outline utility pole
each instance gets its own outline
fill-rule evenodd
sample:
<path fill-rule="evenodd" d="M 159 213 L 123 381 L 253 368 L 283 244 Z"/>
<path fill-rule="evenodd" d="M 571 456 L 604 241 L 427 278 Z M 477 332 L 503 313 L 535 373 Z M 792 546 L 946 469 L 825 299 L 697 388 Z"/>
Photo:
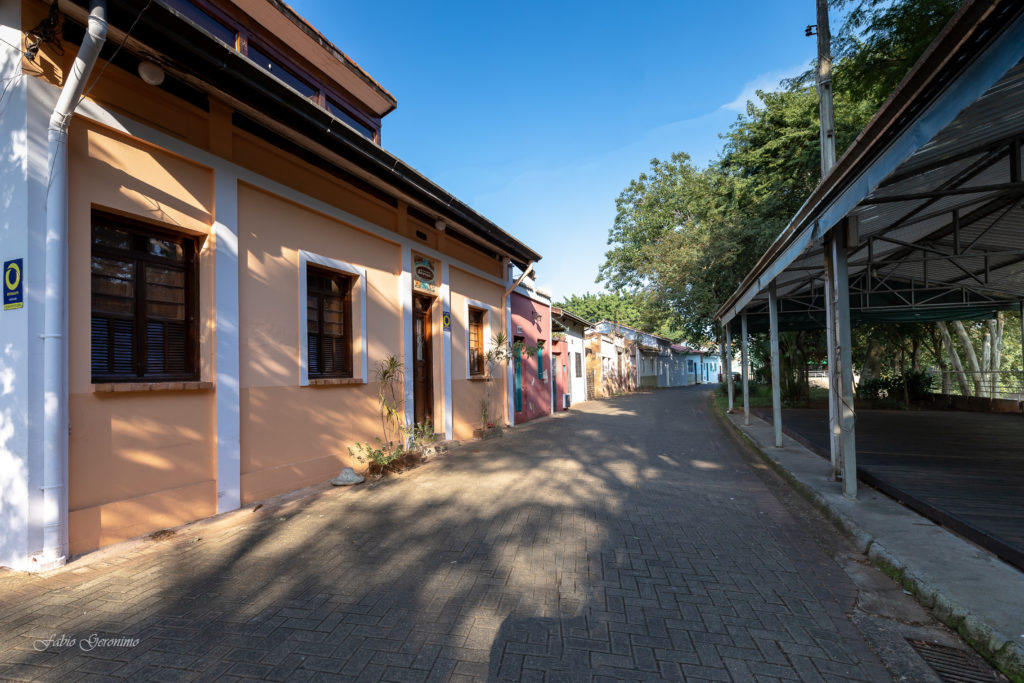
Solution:
<path fill-rule="evenodd" d="M 831 236 L 824 239 L 825 261 L 826 327 L 829 385 L 829 424 L 831 461 L 834 479 L 843 478 L 843 451 L 841 403 L 842 377 L 840 366 L 841 352 L 839 328 L 837 319 L 838 287 L 832 241 L 835 237 Z M 832 77 L 831 40 L 827 0 L 816 0 L 816 25 L 807 27 L 806 35 L 816 35 L 818 53 L 817 76 L 817 90 L 819 97 L 821 164 L 822 181 L 836 162 Z M 839 248 L 839 254 L 845 257 L 845 251 Z"/>
<path fill-rule="evenodd" d="M 819 97 L 821 155 L 821 174 L 823 179 L 836 162 L 832 80 L 832 60 L 830 52 L 831 37 L 830 33 L 827 0 L 816 0 L 817 6 L 816 28 L 818 56 L 817 90 Z"/>

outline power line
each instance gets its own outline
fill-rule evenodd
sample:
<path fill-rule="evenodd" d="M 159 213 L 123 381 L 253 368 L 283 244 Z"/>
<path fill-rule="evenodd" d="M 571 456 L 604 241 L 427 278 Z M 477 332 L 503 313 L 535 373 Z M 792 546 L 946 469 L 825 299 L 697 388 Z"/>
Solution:
<path fill-rule="evenodd" d="M 138 22 L 151 5 L 153 0 L 149 0 L 146 4 L 140 11 L 133 21 L 128 30 L 110 58 L 106 60 L 100 71 L 89 87 L 81 96 L 75 108 L 84 100 L 100 80 L 107 67 L 112 63 L 126 43 L 128 39 Z"/>

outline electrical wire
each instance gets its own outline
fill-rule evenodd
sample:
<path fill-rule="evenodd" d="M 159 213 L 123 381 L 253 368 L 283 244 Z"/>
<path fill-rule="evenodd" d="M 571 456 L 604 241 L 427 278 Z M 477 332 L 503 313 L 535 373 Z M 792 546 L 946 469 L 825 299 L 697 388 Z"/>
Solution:
<path fill-rule="evenodd" d="M 128 39 L 138 22 L 151 5 L 153 0 L 148 0 L 133 21 L 124 36 L 122 40 L 113 53 L 105 62 L 101 69 L 87 89 L 83 92 L 78 101 L 66 117 L 72 116 L 74 112 L 96 85 L 102 77 L 106 69 L 119 53 L 126 43 Z M 53 155 L 47 175 L 48 179 L 46 196 L 48 197 L 53 181 L 53 169 L 56 159 L 57 154 Z M 56 151 L 59 153 L 60 146 L 64 142 L 58 142 L 58 147 Z"/>
<path fill-rule="evenodd" d="M 133 21 L 122 40 L 113 53 L 105 62 L 100 71 L 93 81 L 81 96 L 75 108 L 84 100 L 100 80 L 107 67 L 112 63 L 126 43 L 132 32 L 143 15 L 149 8 L 152 4 L 153 0 L 148 0 Z"/>
<path fill-rule="evenodd" d="M 15 82 L 24 77 L 24 72 L 19 63 L 18 73 L 5 80 L 6 81 L 2 92 L 0 92 L 0 115 L 3 111 L 3 102 L 10 88 Z"/>

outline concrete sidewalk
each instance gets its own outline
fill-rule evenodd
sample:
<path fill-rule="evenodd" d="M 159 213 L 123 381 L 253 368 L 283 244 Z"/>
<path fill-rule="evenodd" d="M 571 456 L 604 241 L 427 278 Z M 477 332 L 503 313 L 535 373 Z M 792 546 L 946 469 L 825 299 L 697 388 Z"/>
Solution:
<path fill-rule="evenodd" d="M 752 414 L 750 426 L 744 426 L 742 410 L 726 416 L 733 426 L 750 440 L 769 462 L 852 538 L 862 552 L 897 579 L 940 619 L 956 630 L 977 649 L 1011 677 L 1024 680 L 1024 574 L 984 550 L 925 518 L 885 495 L 860 483 L 858 500 L 843 498 L 840 483 L 831 480 L 830 463 L 784 434 L 782 448 L 775 448 L 773 426 Z"/>

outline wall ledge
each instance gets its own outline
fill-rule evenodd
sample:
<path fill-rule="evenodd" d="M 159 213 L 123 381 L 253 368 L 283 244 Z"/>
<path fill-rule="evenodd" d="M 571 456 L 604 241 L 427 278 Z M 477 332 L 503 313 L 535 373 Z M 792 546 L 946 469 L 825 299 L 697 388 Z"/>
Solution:
<path fill-rule="evenodd" d="M 309 379 L 309 386 L 327 386 L 350 385 L 362 385 L 367 383 L 361 378 L 320 378 L 316 379 Z"/>
<path fill-rule="evenodd" d="M 145 392 L 166 391 L 206 391 L 213 390 L 215 386 L 212 381 L 183 381 L 175 382 L 135 382 L 113 383 L 99 383 L 91 385 L 93 393 Z"/>

